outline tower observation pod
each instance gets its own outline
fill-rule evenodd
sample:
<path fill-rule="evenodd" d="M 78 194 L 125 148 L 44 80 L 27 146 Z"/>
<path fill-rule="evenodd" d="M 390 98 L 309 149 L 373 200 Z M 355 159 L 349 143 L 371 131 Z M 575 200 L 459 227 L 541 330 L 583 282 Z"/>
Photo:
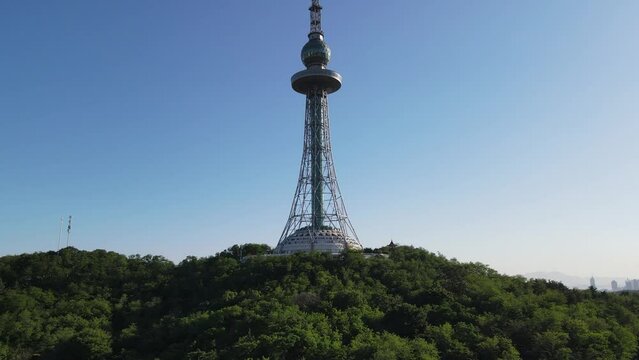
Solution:
<path fill-rule="evenodd" d="M 321 24 L 321 6 L 318 0 L 313 0 L 310 8 L 311 20 L 309 39 L 302 49 L 301 57 L 306 69 L 294 74 L 291 80 L 292 87 L 296 92 L 306 95 L 306 106 L 303 153 L 298 182 L 289 217 L 274 253 L 285 254 L 314 251 L 333 253 L 339 253 L 347 249 L 362 250 L 361 245 L 348 217 L 337 181 L 332 156 L 328 110 L 328 95 L 339 90 L 342 83 L 341 75 L 327 68 L 332 53 L 324 40 Z"/>

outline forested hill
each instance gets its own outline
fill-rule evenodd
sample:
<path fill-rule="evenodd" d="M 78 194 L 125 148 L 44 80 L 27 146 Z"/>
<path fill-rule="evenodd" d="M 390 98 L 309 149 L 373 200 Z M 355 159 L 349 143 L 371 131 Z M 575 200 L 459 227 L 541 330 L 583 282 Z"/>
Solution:
<path fill-rule="evenodd" d="M 269 250 L 267 246 L 246 245 L 206 258 L 188 258 L 177 265 L 159 256 L 126 256 L 101 250 L 89 252 L 68 248 L 55 252 L 0 257 L 0 359 L 439 359 L 636 359 L 639 330 L 639 295 L 572 290 L 558 283 L 504 276 L 480 264 L 464 264 L 418 249 L 403 247 L 388 249 L 389 257 L 365 257 L 357 252 L 337 256 L 310 254 L 287 256 L 249 256 L 240 261 L 240 256 L 261 254 Z"/>

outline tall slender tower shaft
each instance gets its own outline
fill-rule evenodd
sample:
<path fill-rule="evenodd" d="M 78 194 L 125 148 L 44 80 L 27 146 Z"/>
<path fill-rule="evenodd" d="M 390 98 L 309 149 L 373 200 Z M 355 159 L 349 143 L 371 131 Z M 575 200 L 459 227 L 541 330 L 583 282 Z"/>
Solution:
<path fill-rule="evenodd" d="M 276 253 L 289 253 L 315 251 L 338 253 L 346 249 L 363 249 L 347 215 L 335 174 L 332 156 L 328 110 L 328 95 L 340 89 L 342 82 L 341 74 L 327 68 L 331 53 L 329 47 L 324 41 L 324 36 L 321 25 L 321 6 L 318 0 L 312 0 L 309 40 L 303 48 L 301 56 L 306 69 L 294 74 L 291 80 L 292 86 L 296 92 L 306 95 L 306 106 L 303 154 L 298 183 L 288 220 L 275 250 Z"/>

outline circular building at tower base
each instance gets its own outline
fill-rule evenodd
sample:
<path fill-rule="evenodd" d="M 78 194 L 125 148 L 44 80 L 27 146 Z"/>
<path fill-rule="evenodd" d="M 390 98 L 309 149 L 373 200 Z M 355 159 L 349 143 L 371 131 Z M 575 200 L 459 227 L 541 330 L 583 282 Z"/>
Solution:
<path fill-rule="evenodd" d="M 273 250 L 275 254 L 292 254 L 300 252 L 311 252 L 315 251 L 336 254 L 343 252 L 345 250 L 362 250 L 361 246 L 357 241 L 346 235 L 339 229 L 328 227 L 320 229 L 313 229 L 309 227 L 299 229 L 279 243 L 277 247 Z"/>

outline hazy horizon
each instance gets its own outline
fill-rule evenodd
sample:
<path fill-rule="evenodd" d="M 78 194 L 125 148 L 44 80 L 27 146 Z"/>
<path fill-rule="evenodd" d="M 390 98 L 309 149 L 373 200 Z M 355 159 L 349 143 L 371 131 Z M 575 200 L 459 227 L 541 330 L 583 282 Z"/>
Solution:
<path fill-rule="evenodd" d="M 333 53 L 330 67 L 344 75 L 344 87 L 329 98 L 335 166 L 348 213 L 364 247 L 377 248 L 393 241 L 426 249 L 462 261 L 480 262 L 508 275 L 556 271 L 571 275 L 639 278 L 639 43 L 638 1 L 482 2 L 408 0 L 400 4 L 376 0 L 365 3 L 324 0 L 324 33 Z M 308 1 L 233 2 L 142 0 L 134 2 L 89 2 L 65 0 L 53 2 L 8 1 L 0 4 L 0 83 L 0 255 L 57 249 L 60 216 L 74 215 L 71 245 L 86 250 L 101 248 L 127 254 L 156 254 L 178 261 L 189 255 L 208 256 L 239 243 L 266 243 L 274 248 L 285 223 L 296 184 L 302 150 L 304 98 L 290 88 L 290 75 L 303 68 L 299 54 L 308 34 Z"/>

